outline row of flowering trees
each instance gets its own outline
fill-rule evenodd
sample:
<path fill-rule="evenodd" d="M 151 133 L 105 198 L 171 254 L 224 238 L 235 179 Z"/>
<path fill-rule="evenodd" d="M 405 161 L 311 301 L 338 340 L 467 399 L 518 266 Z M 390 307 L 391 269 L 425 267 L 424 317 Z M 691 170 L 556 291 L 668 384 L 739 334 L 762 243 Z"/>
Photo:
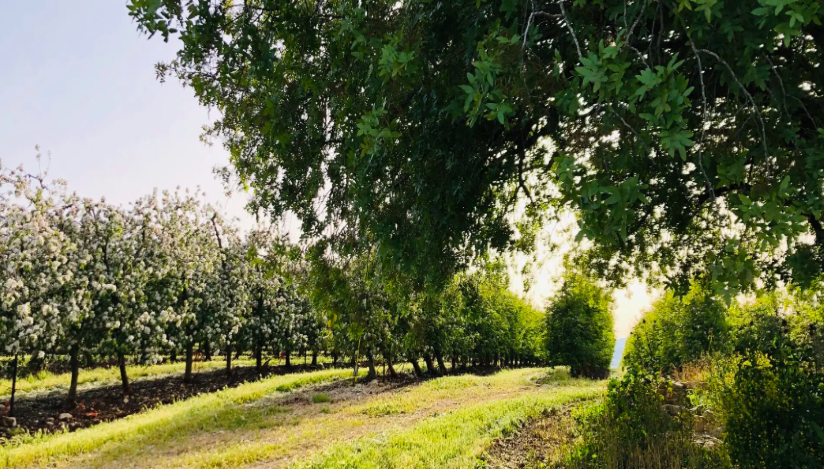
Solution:
<path fill-rule="evenodd" d="M 66 183 L 0 166 L 0 355 L 12 356 L 15 371 L 18 356 L 68 355 L 71 373 L 68 401 L 75 401 L 81 360 L 92 355 L 116 358 L 124 394 L 131 394 L 126 362 L 133 358 L 142 364 L 185 355 L 185 381 L 190 383 L 195 349 L 224 352 L 229 373 L 234 355 L 249 351 L 261 369 L 264 355 L 285 354 L 287 367 L 293 353 L 311 351 L 314 363 L 319 352 L 328 351 L 336 363 L 341 357 L 356 367 L 364 359 L 374 375 L 376 358 L 386 364 L 390 374 L 395 374 L 393 363 L 408 361 L 419 374 L 421 358 L 430 373 L 445 373 L 449 359 L 453 368 L 470 364 L 491 365 L 533 364 L 542 361 L 543 315 L 507 290 L 508 281 L 501 266 L 492 265 L 460 275 L 441 289 L 424 288 L 397 274 L 376 269 L 373 250 L 345 256 L 317 245 L 305 252 L 289 248 L 271 230 L 257 229 L 245 234 L 202 199 L 203 194 L 184 191 L 155 193 L 122 207 L 99 200 L 81 198 L 67 190 Z"/>
<path fill-rule="evenodd" d="M 71 378 L 68 401 L 75 400 L 81 356 L 91 352 L 117 358 L 125 394 L 131 393 L 126 368 L 126 356 L 137 356 L 142 363 L 156 361 L 164 354 L 185 353 L 186 365 L 185 381 L 190 381 L 195 346 L 216 346 L 225 351 L 229 370 L 233 351 L 252 350 L 260 361 L 265 349 L 289 352 L 310 348 L 317 350 L 324 324 L 297 288 L 273 273 L 268 252 L 276 239 L 270 231 L 256 230 L 242 237 L 234 224 L 201 199 L 202 194 L 185 191 L 155 193 L 121 208 L 100 200 L 85 199 L 67 191 L 65 183 L 0 165 L 0 328 L 0 353 L 14 357 L 13 368 L 22 354 L 41 358 L 48 354 L 69 355 Z"/>

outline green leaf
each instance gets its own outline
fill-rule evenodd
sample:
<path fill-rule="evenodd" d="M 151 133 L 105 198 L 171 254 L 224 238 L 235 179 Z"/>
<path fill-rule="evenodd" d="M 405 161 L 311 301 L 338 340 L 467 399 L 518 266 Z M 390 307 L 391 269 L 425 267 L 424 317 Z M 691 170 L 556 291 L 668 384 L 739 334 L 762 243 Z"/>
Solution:
<path fill-rule="evenodd" d="M 790 176 L 788 175 L 783 178 L 783 179 L 780 185 L 780 192 L 784 194 L 787 190 L 789 186 L 790 182 Z"/>

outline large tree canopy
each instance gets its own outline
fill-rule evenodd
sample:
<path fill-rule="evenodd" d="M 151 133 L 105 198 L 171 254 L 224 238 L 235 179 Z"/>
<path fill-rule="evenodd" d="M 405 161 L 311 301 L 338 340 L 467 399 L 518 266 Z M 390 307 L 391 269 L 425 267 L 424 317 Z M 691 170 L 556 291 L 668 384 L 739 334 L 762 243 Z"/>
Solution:
<path fill-rule="evenodd" d="M 762 281 L 768 285 L 780 279 L 809 282 L 822 272 L 824 143 L 821 58 L 824 42 L 817 1 L 809 0 L 402 0 L 245 0 L 130 0 L 129 10 L 141 30 L 183 40 L 175 61 L 157 66 L 160 76 L 174 75 L 191 87 L 201 102 L 222 112 L 207 134 L 224 139 L 241 182 L 254 190 L 253 208 L 279 215 L 291 210 L 302 219 L 307 236 L 370 236 L 382 261 L 417 275 L 440 279 L 484 250 L 529 246 L 539 221 L 565 208 L 577 211 L 580 235 L 595 242 L 586 259 L 603 275 L 618 282 L 628 273 L 647 274 L 687 288 L 689 277 L 705 274 L 720 293 L 732 294 Z"/>

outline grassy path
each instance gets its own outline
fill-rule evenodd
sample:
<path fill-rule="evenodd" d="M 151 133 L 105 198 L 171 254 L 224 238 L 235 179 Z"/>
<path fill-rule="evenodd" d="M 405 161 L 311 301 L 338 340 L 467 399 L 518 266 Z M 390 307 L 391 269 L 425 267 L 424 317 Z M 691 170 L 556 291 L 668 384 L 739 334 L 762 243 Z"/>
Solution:
<path fill-rule="evenodd" d="M 451 467 L 473 467 L 476 460 L 496 437 L 543 410 L 600 395 L 604 383 L 572 380 L 564 374 L 544 369 L 507 370 L 490 376 L 467 375 L 446 377 L 422 382 L 394 382 L 375 381 L 353 387 L 342 382 L 330 383 L 348 372 L 324 371 L 292 376 L 280 376 L 163 407 L 119 421 L 70 434 L 38 440 L 12 449 L 0 449 L 0 467 L 21 467 L 51 463 L 61 467 L 164 468 L 267 467 L 324 468 L 387 467 L 408 468 Z M 323 383 L 307 388 L 301 386 Z"/>

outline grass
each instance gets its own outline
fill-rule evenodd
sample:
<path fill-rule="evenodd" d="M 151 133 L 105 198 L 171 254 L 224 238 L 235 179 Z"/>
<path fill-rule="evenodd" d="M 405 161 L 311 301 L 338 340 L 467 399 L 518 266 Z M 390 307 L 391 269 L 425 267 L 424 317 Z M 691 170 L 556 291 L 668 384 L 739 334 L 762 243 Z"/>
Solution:
<path fill-rule="evenodd" d="M 325 371 L 276 377 L 157 408 L 120 421 L 107 423 L 71 434 L 37 438 L 13 448 L 0 448 L 0 468 L 50 465 L 60 467 L 233 468 L 251 464 L 297 468 L 356 467 L 472 467 L 495 438 L 517 427 L 519 423 L 549 408 L 601 395 L 604 383 L 570 379 L 567 374 L 543 369 L 506 370 L 490 376 L 461 375 L 439 378 L 400 388 L 384 387 L 381 381 L 324 388 L 323 392 L 303 391 L 299 387 L 351 376 L 348 370 Z M 285 389 L 293 394 L 278 394 Z M 319 407 L 313 402 L 328 402 Z"/>
<path fill-rule="evenodd" d="M 326 394 L 322 393 L 318 394 L 314 394 L 312 397 L 312 402 L 316 404 L 321 403 L 327 403 L 331 402 L 331 398 Z"/>
<path fill-rule="evenodd" d="M 369 468 L 379 469 L 394 468 L 467 468 L 476 467 L 482 454 L 496 438 L 515 430 L 526 420 L 535 417 L 547 409 L 556 408 L 569 403 L 595 397 L 599 390 L 583 388 L 577 389 L 573 388 L 550 394 L 533 394 L 511 399 L 494 400 L 486 403 L 473 405 L 421 423 L 408 430 L 395 432 L 387 436 L 364 438 L 354 443 L 345 443 L 333 446 L 308 462 L 294 464 L 294 469 Z"/>
<path fill-rule="evenodd" d="M 105 423 L 73 433 L 37 436 L 21 445 L 0 448 L 0 468 L 22 467 L 56 462 L 101 449 L 105 445 L 120 443 L 130 446 L 151 444 L 173 439 L 198 431 L 213 431 L 230 430 L 245 426 L 249 423 L 243 405 L 261 399 L 276 392 L 286 385 L 289 389 L 348 377 L 352 373 L 347 370 L 327 370 L 274 377 L 163 406 L 116 421 Z M 276 412 L 278 409 L 268 409 L 267 412 Z"/>
<path fill-rule="evenodd" d="M 50 391 L 64 388 L 68 389 L 70 381 L 70 373 L 54 373 L 44 371 L 17 379 L 17 392 L 21 394 L 31 392 Z M 131 365 L 127 367 L 128 376 L 133 381 L 156 378 L 183 373 L 185 369 L 185 363 L 181 362 L 152 365 Z M 116 384 L 120 382 L 119 368 L 115 367 L 101 368 L 81 369 L 78 379 L 78 384 L 82 387 L 98 386 Z M 197 361 L 192 364 L 195 372 L 210 371 L 225 368 L 225 361 L 221 359 L 209 361 Z M 11 394 L 11 380 L 5 379 L 0 379 L 0 401 Z M 233 366 L 254 366 L 255 362 L 253 359 L 242 358 L 233 361 Z M 284 364 L 285 360 L 271 360 L 269 364 L 275 366 Z M 319 357 L 319 362 L 324 363 L 332 361 L 324 357 Z M 302 364 L 303 360 L 293 359 L 293 364 L 298 365 Z"/>

